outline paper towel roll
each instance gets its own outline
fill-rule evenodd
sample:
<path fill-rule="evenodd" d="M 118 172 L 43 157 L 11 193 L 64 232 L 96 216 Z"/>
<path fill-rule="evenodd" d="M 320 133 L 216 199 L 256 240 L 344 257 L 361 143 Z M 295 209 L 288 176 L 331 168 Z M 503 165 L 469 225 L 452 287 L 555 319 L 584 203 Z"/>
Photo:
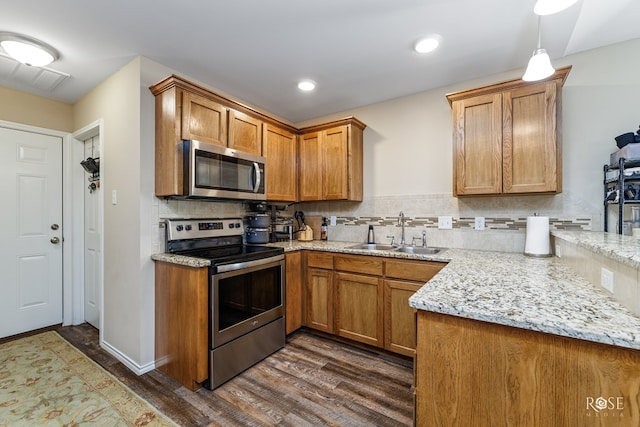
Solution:
<path fill-rule="evenodd" d="M 525 249 L 524 254 L 529 256 L 542 257 L 551 256 L 549 232 L 549 217 L 539 216 L 531 216 L 527 218 L 526 232 Z"/>

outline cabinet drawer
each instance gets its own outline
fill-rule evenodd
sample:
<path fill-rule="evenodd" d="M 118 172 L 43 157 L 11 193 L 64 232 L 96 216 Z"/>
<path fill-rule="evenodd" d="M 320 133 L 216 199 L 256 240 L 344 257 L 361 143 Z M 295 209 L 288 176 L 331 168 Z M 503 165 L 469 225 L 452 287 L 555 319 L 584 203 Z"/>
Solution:
<path fill-rule="evenodd" d="M 361 273 L 373 275 L 382 276 L 383 272 L 383 259 L 378 257 L 370 256 L 344 255 L 337 255 L 334 260 L 335 266 L 335 270 L 341 271 Z"/>
<path fill-rule="evenodd" d="M 425 282 L 429 280 L 446 265 L 446 263 L 430 261 L 414 261 L 390 259 L 386 259 L 385 264 L 385 273 L 386 277 L 390 277 L 421 282 Z"/>
<path fill-rule="evenodd" d="M 333 270 L 333 254 L 321 252 L 310 251 L 306 253 L 307 267 L 311 267 L 327 269 Z"/>

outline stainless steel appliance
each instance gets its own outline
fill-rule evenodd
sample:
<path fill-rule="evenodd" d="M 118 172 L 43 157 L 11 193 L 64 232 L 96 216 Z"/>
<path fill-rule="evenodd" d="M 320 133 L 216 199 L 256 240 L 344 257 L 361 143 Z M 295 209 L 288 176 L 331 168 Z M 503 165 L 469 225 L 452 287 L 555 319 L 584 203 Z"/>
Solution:
<path fill-rule="evenodd" d="M 184 161 L 183 170 L 183 180 L 184 192 L 187 198 L 215 198 L 249 200 L 266 200 L 265 173 L 266 158 L 208 143 L 192 140 L 183 141 L 183 157 Z"/>
<path fill-rule="evenodd" d="M 210 260 L 209 289 L 209 320 L 210 329 L 209 380 L 206 386 L 213 389 L 284 346 L 285 338 L 284 305 L 285 293 L 284 289 L 285 267 L 283 248 L 243 244 L 243 221 L 239 218 L 221 219 L 171 219 L 166 221 L 167 252 Z"/>

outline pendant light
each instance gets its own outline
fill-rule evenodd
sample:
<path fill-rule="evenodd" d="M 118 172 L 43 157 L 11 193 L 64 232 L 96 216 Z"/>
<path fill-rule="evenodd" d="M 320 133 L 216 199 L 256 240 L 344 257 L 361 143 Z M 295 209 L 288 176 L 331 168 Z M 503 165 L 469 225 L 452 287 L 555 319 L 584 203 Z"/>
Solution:
<path fill-rule="evenodd" d="M 534 51 L 532 56 L 529 61 L 527 68 L 522 78 L 525 81 L 536 81 L 541 80 L 552 75 L 555 71 L 552 65 L 549 57 L 545 49 L 541 48 L 541 18 L 539 15 L 538 20 L 538 40 L 537 47 Z"/>
<path fill-rule="evenodd" d="M 549 15 L 557 13 L 566 9 L 577 3 L 578 0 L 537 0 L 537 1 L 534 7 L 534 12 L 538 15 Z"/>
<path fill-rule="evenodd" d="M 8 55 L 17 61 L 29 66 L 43 67 L 56 60 L 59 56 L 57 51 L 49 45 L 31 37 L 15 33 L 5 32 L 0 32 L 0 45 L 5 50 Z"/>

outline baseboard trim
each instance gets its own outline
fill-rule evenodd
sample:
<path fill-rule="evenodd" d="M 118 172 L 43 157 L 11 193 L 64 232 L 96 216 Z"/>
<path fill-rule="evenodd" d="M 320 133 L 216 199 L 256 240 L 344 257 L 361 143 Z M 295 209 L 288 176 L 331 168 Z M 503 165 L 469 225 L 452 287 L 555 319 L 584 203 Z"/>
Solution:
<path fill-rule="evenodd" d="M 126 355 L 110 344 L 106 341 L 103 341 L 99 344 L 102 348 L 126 366 L 130 370 L 138 375 L 142 375 L 155 369 L 155 361 L 150 362 L 144 365 L 140 365 L 131 359 Z"/>

